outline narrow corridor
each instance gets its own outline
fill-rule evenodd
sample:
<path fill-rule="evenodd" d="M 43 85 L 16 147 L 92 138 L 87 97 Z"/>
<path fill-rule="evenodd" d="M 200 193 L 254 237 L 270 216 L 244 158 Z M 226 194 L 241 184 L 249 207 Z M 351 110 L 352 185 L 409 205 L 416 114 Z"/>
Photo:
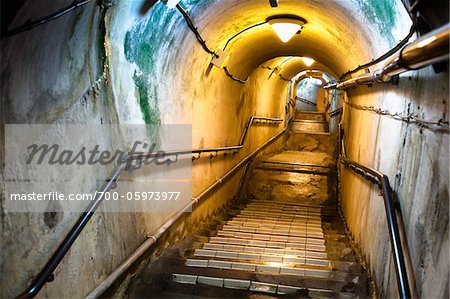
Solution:
<path fill-rule="evenodd" d="M 251 294 L 267 295 L 266 299 L 272 295 L 302 298 L 360 298 L 369 297 L 369 281 L 365 270 L 359 263 L 354 251 L 349 242 L 342 220 L 338 214 L 336 180 L 336 151 L 337 139 L 329 132 L 324 112 L 305 112 L 297 111 L 283 152 L 264 156 L 253 162 L 244 202 L 235 204 L 224 216 L 201 234 L 177 243 L 149 264 L 143 274 L 134 281 L 128 292 L 130 298 L 152 297 L 157 298 L 253 298 Z M 155 275 L 161 278 L 152 283 L 152 279 Z M 154 273 L 155 269 L 164 269 Z"/>
<path fill-rule="evenodd" d="M 0 94 L 0 299 L 19 298 L 116 298 L 359 298 L 444 299 L 450 296 L 449 206 L 450 146 L 449 102 L 450 0 L 0 0 Z"/>

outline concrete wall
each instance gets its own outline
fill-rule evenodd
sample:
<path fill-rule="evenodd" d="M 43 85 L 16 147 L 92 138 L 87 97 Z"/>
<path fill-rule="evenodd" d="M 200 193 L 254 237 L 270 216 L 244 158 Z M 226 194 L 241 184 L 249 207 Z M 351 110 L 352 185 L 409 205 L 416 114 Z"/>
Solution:
<path fill-rule="evenodd" d="M 159 4 L 151 18 L 141 18 L 138 13 L 139 1 L 124 1 L 104 14 L 92 3 L 54 22 L 6 40 L 2 45 L 2 124 L 13 123 L 149 124 L 192 123 L 193 131 L 192 148 L 205 148 L 238 144 L 250 116 L 254 115 L 284 118 L 288 83 L 277 77 L 268 79 L 268 70 L 258 69 L 250 76 L 247 84 L 243 85 L 231 80 L 220 70 L 212 69 L 209 79 L 204 73 L 208 68 L 210 56 L 203 53 L 180 16 L 174 11 L 168 12 L 173 18 L 163 17 L 169 24 L 155 24 L 154 15 L 167 13 L 166 6 Z M 69 297 L 82 298 L 144 241 L 147 234 L 156 230 L 173 213 L 108 213 L 106 206 L 101 206 L 56 271 L 54 281 L 46 285 L 38 297 L 61 298 Z M 10 298 L 22 291 L 43 266 L 80 214 L 72 212 L 50 213 L 11 213 L 1 205 L 1 298 Z M 197 195 L 257 147 L 283 128 L 284 124 L 276 125 L 259 124 L 251 128 L 245 147 L 239 154 L 225 158 L 221 156 L 211 159 L 206 155 L 193 163 L 193 196 Z M 197 208 L 188 220 L 178 225 L 170 240 L 174 240 L 192 232 L 203 221 L 216 213 L 236 195 L 241 171 Z M 29 18 L 34 19 L 66 5 L 65 1 L 47 1 L 47 7 L 30 1 L 22 10 L 26 13 L 16 20 L 16 25 Z M 96 179 L 103 174 L 85 173 L 79 184 L 80 190 L 94 190 Z M 141 26 L 155 33 L 146 40 L 138 34 L 132 37 L 133 45 L 127 45 L 127 33 Z M 164 38 L 172 39 L 171 44 L 181 46 L 167 48 Z M 133 47 L 139 47 L 138 58 L 133 57 Z M 160 32 L 153 30 L 156 25 L 166 29 Z M 110 136 L 104 136 L 105 141 L 99 140 L 102 145 Z M 106 61 L 110 67 L 104 67 Z"/>
<path fill-rule="evenodd" d="M 347 154 L 350 158 L 387 174 L 392 186 L 399 199 L 417 287 L 417 293 L 420 298 L 447 298 L 449 293 L 448 263 L 449 259 L 448 227 L 449 195 L 449 131 L 435 126 L 423 127 L 367 111 L 356 109 L 344 104 L 344 125 Z M 393 263 L 384 207 L 378 188 L 348 170 L 342 167 L 341 198 L 344 214 L 356 243 L 363 253 L 378 288 L 380 297 L 389 298 L 397 296 L 396 278 Z M 347 91 L 349 101 L 354 104 L 374 107 L 403 115 L 414 114 L 423 119 L 435 121 L 448 118 L 448 73 L 436 75 L 430 67 L 423 70 L 402 75 L 398 86 L 390 85 L 375 85 L 371 87 L 361 87 Z"/>
<path fill-rule="evenodd" d="M 296 108 L 297 110 L 308 111 L 317 111 L 318 98 L 320 87 L 312 83 L 310 79 L 306 78 L 298 83 L 297 88 L 297 97 L 304 99 L 316 104 L 316 106 L 299 101 L 296 102 Z"/>

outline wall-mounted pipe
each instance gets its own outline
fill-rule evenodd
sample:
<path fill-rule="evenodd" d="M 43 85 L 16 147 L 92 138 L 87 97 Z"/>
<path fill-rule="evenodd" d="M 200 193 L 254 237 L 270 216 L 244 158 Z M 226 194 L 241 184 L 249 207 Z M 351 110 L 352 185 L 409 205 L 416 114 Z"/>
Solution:
<path fill-rule="evenodd" d="M 338 83 L 325 86 L 326 89 L 344 89 L 358 85 L 365 85 L 377 82 L 388 82 L 394 76 L 410 70 L 415 70 L 440 62 L 444 61 L 449 59 L 449 51 L 450 23 L 431 32 L 404 47 L 393 57 L 385 62 L 382 68 L 371 73 L 364 74 L 354 78 Z"/>

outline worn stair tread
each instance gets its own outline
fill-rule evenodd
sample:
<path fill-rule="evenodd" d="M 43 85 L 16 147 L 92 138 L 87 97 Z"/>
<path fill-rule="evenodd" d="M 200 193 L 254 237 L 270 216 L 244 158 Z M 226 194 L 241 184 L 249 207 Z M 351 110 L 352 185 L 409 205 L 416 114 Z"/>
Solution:
<path fill-rule="evenodd" d="M 279 234 L 263 233 L 251 233 L 238 231 L 228 230 L 221 230 L 217 232 L 217 236 L 230 237 L 238 239 L 249 239 L 253 240 L 274 241 L 283 242 L 300 243 L 304 243 L 304 239 L 305 237 L 317 239 L 324 239 L 323 234 L 319 234 L 311 232 L 306 232 L 302 234 L 291 236 Z"/>
<path fill-rule="evenodd" d="M 338 262 L 322 259 L 306 257 L 302 257 L 287 255 L 270 254 L 250 252 L 229 251 L 221 250 L 200 249 L 196 249 L 193 256 L 190 258 L 198 258 L 200 259 L 205 258 L 217 260 L 229 260 L 240 261 L 248 263 L 280 263 L 280 267 L 283 265 L 294 265 L 315 267 L 319 267 L 325 270 L 333 269 L 333 264 L 336 268 L 339 267 Z"/>
<path fill-rule="evenodd" d="M 271 216 L 264 214 L 248 214 L 246 215 L 239 215 L 235 216 L 235 219 L 245 220 L 243 219 L 251 220 L 255 220 L 262 221 L 260 220 L 275 221 L 285 223 L 296 223 L 300 225 L 305 222 L 306 217 L 304 217 L 300 215 L 296 217 L 283 217 Z M 323 222 L 331 223 L 335 220 L 333 219 L 329 219 L 330 222 L 326 222 L 328 221 L 326 217 L 323 217 Z M 314 223 L 316 222 L 311 222 Z"/>
<path fill-rule="evenodd" d="M 325 121 L 326 119 L 326 115 L 324 112 L 312 111 L 300 111 L 295 113 L 294 120 L 320 120 Z"/>
<path fill-rule="evenodd" d="M 336 262 L 327 266 L 319 266 L 307 264 L 287 264 L 279 262 L 267 262 L 255 260 L 247 260 L 235 258 L 210 258 L 193 256 L 193 257 L 186 259 L 185 266 L 189 268 L 202 268 L 228 270 L 262 273 L 277 275 L 288 275 L 302 277 L 312 277 L 338 280 L 347 279 L 347 275 L 353 275 L 357 276 L 366 274 L 361 271 L 361 267 L 342 264 L 340 269 L 338 266 L 339 262 Z M 333 268 L 334 266 L 338 268 Z"/>
<path fill-rule="evenodd" d="M 266 287 L 262 290 L 255 288 L 249 290 L 227 287 L 228 286 L 220 287 L 200 283 L 198 284 L 186 284 L 170 281 L 169 286 L 172 292 L 161 292 L 162 296 L 154 297 L 150 297 L 148 298 L 185 299 L 196 299 L 217 298 L 262 299 L 289 298 L 314 298 L 318 299 L 323 298 L 350 298 L 355 299 L 369 297 L 367 296 L 360 296 L 360 291 L 350 292 L 345 292 L 333 291 L 325 289 L 314 288 L 309 286 L 300 286 L 296 287 L 280 284 L 283 291 L 277 294 L 273 293 Z M 348 289 L 348 286 L 335 284 L 336 288 Z M 257 285 L 264 287 L 264 283 L 260 283 Z M 234 280 L 227 280 L 229 285 Z M 291 292 L 298 287 L 299 291 Z M 284 293 L 284 290 L 288 290 L 288 293 Z"/>
<path fill-rule="evenodd" d="M 291 130 L 296 133 L 311 132 L 328 132 L 328 124 L 325 122 L 313 122 L 299 121 L 295 121 L 291 123 Z"/>
<path fill-rule="evenodd" d="M 265 216 L 279 219 L 283 219 L 286 221 L 290 220 L 291 221 L 295 220 L 299 223 L 307 223 L 316 224 L 322 219 L 320 214 L 307 215 L 309 214 L 294 211 L 290 212 L 283 210 L 270 210 L 270 208 L 261 208 L 259 209 L 245 209 L 240 213 L 241 217 L 254 216 L 258 216 L 263 217 Z"/>
<path fill-rule="evenodd" d="M 349 282 L 353 282 L 364 287 L 367 282 L 367 276 L 363 273 L 356 273 L 337 271 L 328 271 L 333 274 L 329 277 L 305 275 L 296 275 L 292 272 L 288 274 L 290 269 L 286 269 L 289 271 L 283 271 L 283 273 L 275 274 L 268 271 L 263 271 L 259 272 L 255 271 L 237 270 L 226 268 L 191 267 L 184 266 L 184 265 L 173 269 L 172 273 L 175 273 L 191 275 L 210 276 L 233 279 L 254 280 L 272 283 L 282 282 L 294 286 L 301 286 L 308 285 L 315 288 L 323 288 L 326 286 L 340 285 L 342 286 Z M 302 269 L 298 268 L 300 272 Z M 314 269 L 310 271 L 313 273 Z"/>
<path fill-rule="evenodd" d="M 271 205 L 280 207 L 283 206 L 290 207 L 288 208 L 304 209 L 312 212 L 324 214 L 325 213 L 331 213 L 332 215 L 337 216 L 337 211 L 334 206 L 320 205 L 309 205 L 306 203 L 302 203 L 287 199 L 285 200 L 279 199 L 281 200 L 267 199 L 253 199 L 249 202 L 245 204 L 247 205 L 251 204 L 259 206 L 267 206 Z"/>
<path fill-rule="evenodd" d="M 326 258 L 301 256 L 290 254 L 280 254 L 273 252 L 264 251 L 264 253 L 251 251 L 226 250 L 206 249 L 202 248 L 200 249 L 196 249 L 192 257 L 193 258 L 205 258 L 224 259 L 242 261 L 254 263 L 262 262 L 263 263 L 280 263 L 280 267 L 283 265 L 298 265 L 310 267 L 316 267 L 326 269 L 348 271 L 350 268 L 352 273 L 362 273 L 362 268 L 358 263 L 339 260 L 333 260 Z"/>
<path fill-rule="evenodd" d="M 325 132 L 304 132 L 296 133 L 291 131 L 289 132 L 286 144 L 287 150 L 291 150 L 311 152 L 321 152 L 326 153 L 334 157 L 337 155 L 336 149 L 337 139 L 337 135 Z"/>
<path fill-rule="evenodd" d="M 318 152 L 299 151 L 289 150 L 283 152 L 265 157 L 262 161 L 273 162 L 295 163 L 296 165 L 303 164 L 309 166 L 314 165 L 312 166 L 318 167 L 322 166 L 323 167 L 332 167 L 334 164 L 334 158 L 326 153 Z"/>
<path fill-rule="evenodd" d="M 287 134 L 295 136 L 310 135 L 330 136 L 332 136 L 333 135 L 329 132 L 325 132 L 311 131 L 307 131 L 297 132 L 291 131 Z"/>
<path fill-rule="evenodd" d="M 292 286 L 279 283 L 272 283 L 262 282 L 255 280 L 248 280 L 227 278 L 207 276 L 191 275 L 177 274 L 173 274 L 173 282 L 183 284 L 189 284 L 193 285 L 198 284 L 202 284 L 217 288 L 224 288 L 236 290 L 241 290 L 241 293 L 238 298 L 242 298 L 243 293 L 242 291 L 249 291 L 281 295 L 290 294 L 298 296 L 313 297 L 332 298 L 334 295 L 333 291 L 329 289 L 310 288 L 303 286 Z M 233 292 L 236 296 L 239 293 Z M 227 298 L 231 298 L 228 295 Z"/>
<path fill-rule="evenodd" d="M 314 221 L 308 221 L 308 220 L 296 222 L 297 223 L 290 222 L 286 222 L 274 220 L 269 220 L 262 222 L 258 219 L 254 219 L 234 218 L 236 219 L 229 220 L 226 224 L 245 226 L 258 228 L 259 227 L 270 227 L 275 228 L 294 229 L 298 227 L 303 228 L 303 227 L 312 228 L 322 229 L 322 223 Z"/>
<path fill-rule="evenodd" d="M 306 238 L 305 242 L 301 243 L 288 242 L 276 241 L 271 241 L 251 239 L 238 239 L 233 237 L 219 236 L 210 237 L 210 243 L 214 243 L 234 245 L 239 245 L 260 247 L 279 248 L 293 249 L 315 251 L 320 252 L 324 252 L 325 248 L 325 244 L 316 243 L 323 240 L 311 238 Z"/>
<path fill-rule="evenodd" d="M 243 210 L 251 209 L 258 210 L 263 210 L 272 209 L 271 211 L 275 212 L 279 212 L 283 211 L 300 214 L 305 214 L 312 217 L 317 217 L 315 218 L 322 216 L 323 210 L 319 208 L 304 207 L 297 205 L 291 205 L 280 202 L 281 203 L 266 202 L 262 201 L 260 202 L 251 202 L 246 205 Z"/>
<path fill-rule="evenodd" d="M 305 257 L 323 259 L 328 259 L 327 253 L 314 251 L 292 249 L 281 247 L 280 248 L 251 246 L 227 244 L 214 243 L 210 243 L 205 243 L 202 249 L 221 251 L 248 252 L 247 253 L 272 254 L 285 255 L 301 257 Z"/>
<path fill-rule="evenodd" d="M 328 123 L 324 120 L 314 119 L 304 119 L 296 118 L 292 120 L 292 122 L 297 123 L 313 123 L 322 124 L 326 124 Z"/>
<path fill-rule="evenodd" d="M 292 256 L 306 257 L 320 259 L 324 259 L 332 261 L 341 262 L 351 262 L 353 263 L 357 260 L 353 258 L 345 258 L 345 253 L 352 249 L 347 248 L 339 252 L 339 254 L 333 254 L 329 252 L 309 250 L 305 249 L 296 249 L 288 248 L 281 246 L 276 247 L 276 246 L 269 247 L 254 245 L 248 245 L 225 243 L 212 242 L 208 242 L 203 245 L 202 249 L 206 249 L 220 251 L 240 251 L 252 253 L 269 254 L 280 254 Z"/>
<path fill-rule="evenodd" d="M 323 239 L 324 232 L 321 230 L 306 227 L 286 228 L 273 227 L 263 226 L 257 227 L 247 226 L 235 224 L 227 224 L 222 227 L 220 231 L 226 231 L 239 232 L 251 234 L 259 234 L 275 236 L 283 236 L 287 237 L 286 239 L 290 237 L 299 238 L 309 236 L 315 236 L 316 238 Z"/>

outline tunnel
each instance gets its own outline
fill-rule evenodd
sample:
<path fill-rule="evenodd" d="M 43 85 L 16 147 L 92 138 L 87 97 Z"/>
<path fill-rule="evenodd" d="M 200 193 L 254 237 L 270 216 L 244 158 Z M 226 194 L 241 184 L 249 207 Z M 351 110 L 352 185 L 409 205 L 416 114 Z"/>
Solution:
<path fill-rule="evenodd" d="M 1 298 L 449 298 L 449 89 L 448 64 L 449 46 L 448 1 L 402 0 L 92 0 L 6 0 L 1 2 L 1 136 L 2 180 L 0 278 Z M 152 148 L 148 151 L 135 151 L 132 145 Z"/>

